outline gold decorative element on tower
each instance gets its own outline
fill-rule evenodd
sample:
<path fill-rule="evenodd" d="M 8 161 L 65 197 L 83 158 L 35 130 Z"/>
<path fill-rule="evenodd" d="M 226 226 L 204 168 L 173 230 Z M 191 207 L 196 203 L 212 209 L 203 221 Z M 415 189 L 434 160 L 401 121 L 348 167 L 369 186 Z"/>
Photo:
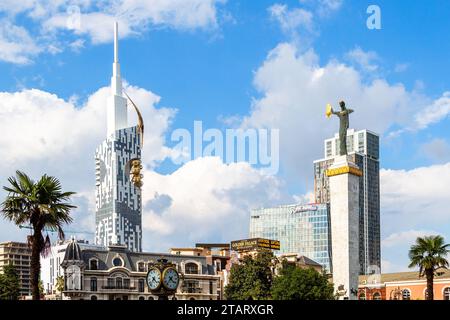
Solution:
<path fill-rule="evenodd" d="M 329 177 L 344 174 L 348 173 L 351 174 L 358 176 L 363 176 L 362 171 L 357 168 L 350 166 L 345 166 L 341 167 L 332 169 L 327 169 L 326 171 L 326 175 Z"/>
<path fill-rule="evenodd" d="M 128 95 L 125 91 L 123 91 L 128 99 L 130 101 L 134 108 L 137 114 L 138 118 L 138 127 L 141 138 L 140 140 L 141 144 L 141 149 L 143 145 L 144 129 L 144 124 L 142 115 L 139 110 L 135 103 L 133 101 Z"/>
<path fill-rule="evenodd" d="M 326 107 L 326 117 L 329 118 L 331 117 L 333 110 L 331 104 L 327 104 Z"/>
<path fill-rule="evenodd" d="M 139 159 L 135 159 L 131 161 L 131 168 L 130 170 L 131 180 L 136 187 L 141 188 L 143 184 L 143 176 L 141 173 L 142 168 L 143 168 L 140 160 Z"/>

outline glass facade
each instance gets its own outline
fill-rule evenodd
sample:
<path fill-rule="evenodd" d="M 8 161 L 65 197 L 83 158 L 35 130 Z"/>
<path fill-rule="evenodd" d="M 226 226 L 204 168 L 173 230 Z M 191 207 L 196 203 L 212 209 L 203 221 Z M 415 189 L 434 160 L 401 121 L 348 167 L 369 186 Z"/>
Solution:
<path fill-rule="evenodd" d="M 360 179 L 359 190 L 360 213 L 359 216 L 359 246 L 360 274 L 368 274 L 380 271 L 381 263 L 380 234 L 380 195 L 379 172 L 379 136 L 366 130 L 356 131 L 348 130 L 347 144 L 348 152 L 352 159 L 359 167 L 363 173 Z M 319 160 L 314 162 L 314 183 L 315 201 L 318 203 L 330 203 L 329 180 L 326 175 L 326 171 L 333 163 L 335 158 L 339 153 L 339 139 L 337 134 L 334 138 L 325 140 L 325 159 Z"/>
<path fill-rule="evenodd" d="M 269 208 L 264 208 L 252 210 L 250 224 L 250 238 L 263 238 L 280 241 L 280 250 L 274 252 L 276 254 L 295 253 L 309 258 L 324 266 L 327 272 L 331 272 L 331 230 L 329 222 L 329 206 L 326 204 L 314 204 L 304 205 L 296 204 Z"/>

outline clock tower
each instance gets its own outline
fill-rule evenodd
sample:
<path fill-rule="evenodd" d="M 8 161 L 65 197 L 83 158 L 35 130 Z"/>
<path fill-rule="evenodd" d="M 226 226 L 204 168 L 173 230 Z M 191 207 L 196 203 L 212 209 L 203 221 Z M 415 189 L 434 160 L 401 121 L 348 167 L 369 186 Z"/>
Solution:
<path fill-rule="evenodd" d="M 104 246 L 115 245 L 122 245 L 135 252 L 142 252 L 142 220 L 141 216 L 142 210 L 141 185 L 141 152 L 143 137 L 143 125 L 142 118 L 134 103 L 130 100 L 138 114 L 139 122 L 137 126 L 128 127 L 127 110 L 127 98 L 123 96 L 122 82 L 120 72 L 120 66 L 118 58 L 118 25 L 115 21 L 114 28 L 114 53 L 113 72 L 111 80 L 111 94 L 108 98 L 107 105 L 107 137 L 97 148 L 95 153 L 96 175 L 96 229 L 95 240 L 96 244 Z"/>

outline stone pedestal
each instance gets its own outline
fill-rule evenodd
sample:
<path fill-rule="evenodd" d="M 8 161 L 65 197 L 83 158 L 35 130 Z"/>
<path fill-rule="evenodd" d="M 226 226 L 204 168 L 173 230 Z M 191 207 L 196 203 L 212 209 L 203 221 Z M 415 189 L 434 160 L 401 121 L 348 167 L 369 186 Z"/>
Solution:
<path fill-rule="evenodd" d="M 347 156 L 341 156 L 336 158 L 334 164 L 326 171 L 329 178 L 330 199 L 331 234 L 332 244 L 332 266 L 333 280 L 335 291 L 341 299 L 348 299 L 353 300 L 357 299 L 358 280 L 359 270 L 359 178 L 362 174 L 357 165 Z"/>

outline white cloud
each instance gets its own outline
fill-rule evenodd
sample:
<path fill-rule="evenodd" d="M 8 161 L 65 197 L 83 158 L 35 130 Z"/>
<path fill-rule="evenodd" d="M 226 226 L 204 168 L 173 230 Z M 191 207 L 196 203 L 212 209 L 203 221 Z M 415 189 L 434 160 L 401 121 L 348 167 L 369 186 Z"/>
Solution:
<path fill-rule="evenodd" d="M 435 235 L 439 234 L 438 232 L 426 230 L 409 230 L 407 231 L 402 231 L 395 233 L 391 234 L 382 240 L 381 244 L 383 248 L 389 248 L 399 246 L 409 246 L 413 245 L 415 241 L 418 237 L 422 237 L 431 235 Z"/>
<path fill-rule="evenodd" d="M 450 223 L 450 216 L 447 210 L 449 197 L 450 183 L 450 163 L 436 165 L 408 170 L 388 170 L 384 169 L 380 171 L 381 189 L 381 208 L 383 216 L 383 226 L 386 233 L 397 232 L 399 226 L 404 229 L 428 229 L 432 226 L 440 226 L 444 227 Z"/>
<path fill-rule="evenodd" d="M 39 2 L 30 0 L 26 1 L 12 1 L 7 0 L 0 2 L 0 13 L 5 13 L 7 17 L 0 22 L 0 60 L 18 64 L 28 63 L 40 52 L 47 51 L 53 54 L 63 51 L 67 47 L 73 49 L 79 49 L 82 44 L 81 39 L 65 39 L 60 36 L 61 32 L 66 35 L 71 33 L 79 37 L 88 36 L 93 43 L 103 43 L 113 39 L 112 28 L 114 21 L 119 21 L 120 27 L 120 38 L 140 34 L 152 27 L 162 28 L 167 27 L 184 31 L 190 31 L 198 29 L 213 31 L 218 29 L 219 22 L 217 6 L 226 2 L 226 0 L 136 0 L 110 0 L 97 2 L 89 0 L 70 1 L 64 0 Z M 29 35 L 29 31 L 23 27 L 14 25 L 15 16 L 22 13 L 30 25 L 38 24 L 39 34 Z"/>
<path fill-rule="evenodd" d="M 369 72 L 373 72 L 377 71 L 379 67 L 376 63 L 376 61 L 380 59 L 379 58 L 375 51 L 365 51 L 360 48 L 361 47 L 357 47 L 347 53 L 346 56 L 348 59 L 362 68 L 362 70 Z"/>
<path fill-rule="evenodd" d="M 304 28 L 309 31 L 312 31 L 313 27 L 313 15 L 311 12 L 301 8 L 295 8 L 291 10 L 288 9 L 287 5 L 275 4 L 268 9 L 272 17 L 279 23 L 282 30 L 289 35 L 296 37 L 299 28 Z"/>
<path fill-rule="evenodd" d="M 435 162 L 440 163 L 450 161 L 450 146 L 446 140 L 439 138 L 435 138 L 429 142 L 422 145 L 420 149 L 424 156 L 429 159 Z"/>
<path fill-rule="evenodd" d="M 25 28 L 13 24 L 5 18 L 0 21 L 0 60 L 17 64 L 27 64 L 31 62 L 31 58 L 43 50 L 38 46 Z"/>
<path fill-rule="evenodd" d="M 450 92 L 445 92 L 442 96 L 416 114 L 415 119 L 415 124 L 416 124 L 415 128 L 420 129 L 425 129 L 430 125 L 436 123 L 445 118 L 450 114 Z"/>
<path fill-rule="evenodd" d="M 338 129 L 338 121 L 326 119 L 324 112 L 327 103 L 331 103 L 335 106 L 341 98 L 356 112 L 351 116 L 350 127 L 357 129 L 367 128 L 383 135 L 394 125 L 403 126 L 411 122 L 413 116 L 425 98 L 406 90 L 402 84 L 392 85 L 382 79 L 376 79 L 368 83 L 363 82 L 361 74 L 353 68 L 338 61 L 333 60 L 324 65 L 318 63 L 319 59 L 312 50 L 299 54 L 295 45 L 282 43 L 270 52 L 266 60 L 255 73 L 254 85 L 261 94 L 260 98 L 254 99 L 250 113 L 242 122 L 242 127 L 267 127 L 280 129 L 280 161 L 296 182 L 313 179 L 312 161 L 323 157 L 323 140 L 332 136 Z"/>
<path fill-rule="evenodd" d="M 75 221 L 68 229 L 90 230 L 94 222 L 94 160 L 95 148 L 106 136 L 106 101 L 111 89 L 104 87 L 89 96 L 85 104 L 79 106 L 74 104 L 76 99 L 66 101 L 51 93 L 35 89 L 28 89 L 17 92 L 0 92 L 0 122 L 2 130 L 0 137 L 0 157 L 2 161 L 0 168 L 0 185 L 5 185 L 9 176 L 14 175 L 15 170 L 23 170 L 36 179 L 45 173 L 58 177 L 61 181 L 64 189 L 78 192 L 74 199 L 79 208 L 74 211 Z M 143 157 L 147 168 L 152 168 L 170 154 L 170 149 L 165 147 L 164 136 L 176 111 L 168 108 L 154 108 L 160 98 L 148 90 L 126 85 L 126 90 L 141 110 L 146 125 L 145 130 Z M 8 222 L 0 222 L 1 234 L 14 234 L 10 231 L 16 228 Z M 130 109 L 129 124 L 136 123 L 134 111 Z M 6 195 L 0 190 L 0 198 Z"/>
<path fill-rule="evenodd" d="M 187 245 L 202 241 L 228 241 L 238 238 L 248 236 L 249 213 L 251 209 L 281 199 L 281 184 L 275 176 L 267 176 L 252 167 L 247 163 L 240 163 L 224 164 L 219 157 L 206 157 L 192 160 L 171 174 L 164 175 L 151 171 L 144 172 L 145 182 L 143 189 L 144 223 L 145 237 L 144 241 L 147 245 L 147 249 L 155 250 L 165 250 L 170 245 L 174 246 Z"/>

